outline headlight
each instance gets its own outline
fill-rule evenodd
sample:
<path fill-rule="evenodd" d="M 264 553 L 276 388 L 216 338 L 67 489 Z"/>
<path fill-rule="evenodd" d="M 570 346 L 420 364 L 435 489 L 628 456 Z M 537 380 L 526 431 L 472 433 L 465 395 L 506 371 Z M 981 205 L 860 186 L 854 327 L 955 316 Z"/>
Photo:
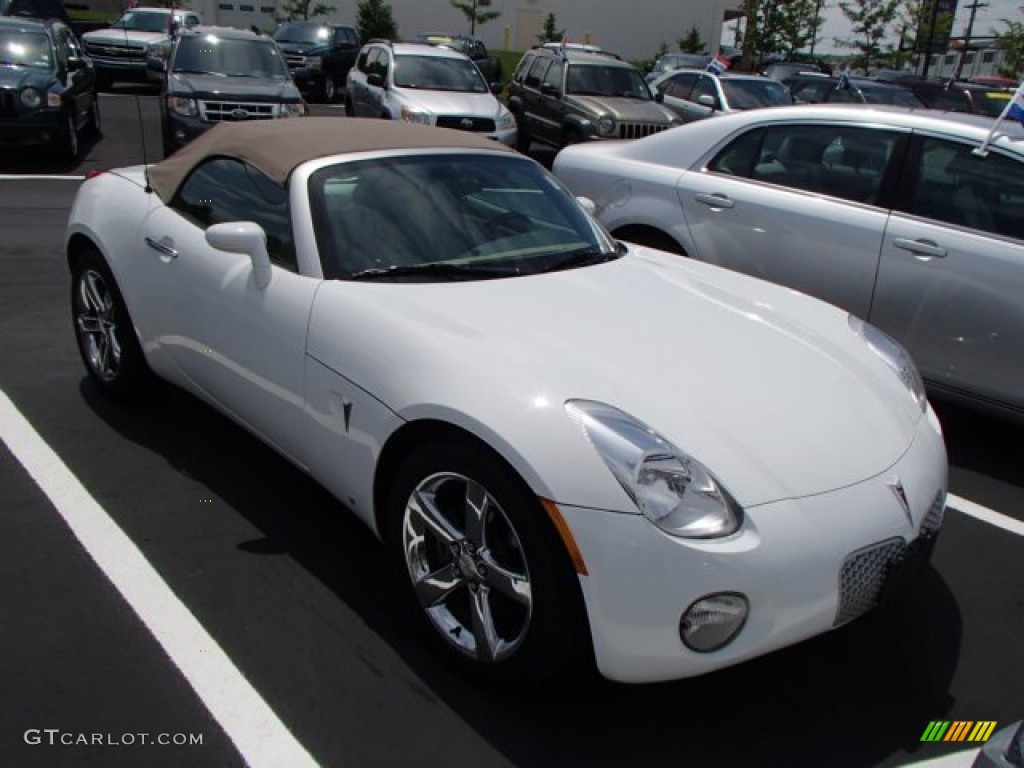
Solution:
<path fill-rule="evenodd" d="M 613 117 L 606 115 L 598 119 L 597 124 L 598 132 L 603 136 L 608 136 L 614 134 L 616 127 L 616 122 Z"/>
<path fill-rule="evenodd" d="M 408 122 L 430 125 L 430 115 L 424 112 L 406 107 L 401 108 L 401 118 Z"/>
<path fill-rule="evenodd" d="M 60 94 L 56 93 L 51 93 L 47 92 L 47 106 L 51 108 L 59 108 L 62 103 L 62 98 Z"/>
<path fill-rule="evenodd" d="M 169 111 L 190 117 L 194 117 L 198 116 L 198 108 L 195 100 L 191 98 L 185 98 L 173 96 L 167 96 L 167 106 Z"/>
<path fill-rule="evenodd" d="M 503 108 L 498 117 L 496 123 L 496 130 L 501 131 L 510 130 L 516 127 L 514 115 L 506 109 Z"/>
<path fill-rule="evenodd" d="M 305 116 L 304 115 L 308 112 L 305 104 L 301 102 L 295 103 L 284 103 L 280 105 L 280 117 L 284 118 Z"/>
<path fill-rule="evenodd" d="M 685 538 L 715 538 L 730 535 L 740 528 L 743 512 L 712 475 L 700 462 L 681 451 L 650 428 L 627 414 L 606 404 L 584 400 L 570 400 L 565 405 L 567 413 L 578 424 L 625 491 L 648 520 L 666 533 Z"/>
<path fill-rule="evenodd" d="M 886 364 L 898 377 L 918 404 L 923 412 L 928 408 L 924 384 L 919 372 L 906 349 L 902 345 L 874 326 L 852 315 L 848 315 L 849 328 L 864 340 L 868 347 L 883 360 Z"/>
<path fill-rule="evenodd" d="M 39 108 L 42 102 L 42 97 L 39 91 L 34 88 L 29 87 L 21 91 L 20 98 L 23 105 L 32 109 Z"/>
<path fill-rule="evenodd" d="M 306 57 L 304 60 L 304 66 L 309 69 L 313 70 L 318 71 L 322 70 L 322 58 L 313 56 L 315 57 Z"/>

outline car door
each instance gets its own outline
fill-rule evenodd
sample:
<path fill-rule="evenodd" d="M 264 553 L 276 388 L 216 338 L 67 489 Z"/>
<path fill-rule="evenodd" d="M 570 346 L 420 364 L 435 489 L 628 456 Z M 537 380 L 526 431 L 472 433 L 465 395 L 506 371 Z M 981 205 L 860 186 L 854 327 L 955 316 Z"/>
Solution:
<path fill-rule="evenodd" d="M 58 64 L 60 69 L 59 76 L 63 77 L 65 90 L 64 96 L 74 117 L 75 125 L 80 128 L 85 124 L 91 112 L 95 91 L 93 87 L 94 75 L 91 70 L 91 64 L 81 51 L 70 30 L 63 27 L 57 27 L 55 37 Z"/>
<path fill-rule="evenodd" d="M 364 47 L 359 53 L 355 64 L 347 77 L 346 86 L 346 98 L 351 105 L 354 116 L 365 116 L 367 112 L 367 91 L 366 78 L 371 71 L 369 63 L 371 55 L 375 52 L 374 48 Z"/>
<path fill-rule="evenodd" d="M 659 82 L 655 89 L 663 95 L 663 104 L 677 114 L 686 122 L 701 119 L 710 115 L 712 111 L 710 108 L 697 104 L 690 100 L 691 93 L 700 73 L 694 72 L 680 72 Z"/>
<path fill-rule="evenodd" d="M 985 398 L 1024 405 L 1024 167 L 1024 160 L 993 148 L 985 158 L 973 154 L 974 145 L 942 136 L 920 135 L 914 139 L 900 196 L 885 233 L 877 287 L 869 319 L 905 344 L 929 381 L 956 390 L 973 392 Z"/>
<path fill-rule="evenodd" d="M 561 139 L 560 100 L 564 92 L 562 82 L 553 82 L 547 77 L 553 58 L 546 56 L 536 56 L 525 76 L 522 94 L 522 101 L 528 125 L 528 133 L 532 138 L 551 144 L 560 144 Z M 558 93 L 545 93 L 545 85 L 558 89 Z"/>
<path fill-rule="evenodd" d="M 884 198 L 894 172 L 893 158 L 900 157 L 906 136 L 895 131 L 809 121 L 754 128 L 730 141 L 702 167 L 680 176 L 677 190 L 698 258 L 796 289 L 842 307 L 864 318 L 868 314 L 888 212 Z"/>
<path fill-rule="evenodd" d="M 313 299 L 321 280 L 301 275 L 297 269 L 287 193 L 255 169 L 232 158 L 214 158 L 193 170 L 168 207 L 158 207 L 143 225 L 144 242 L 164 263 L 164 296 L 170 307 L 162 344 L 172 362 L 199 392 L 304 466 L 307 462 L 304 453 L 304 379 L 306 333 Z M 216 250 L 205 241 L 205 229 L 212 224 L 239 220 L 254 221 L 263 226 L 272 263 L 270 281 L 263 289 L 256 285 L 250 256 Z"/>

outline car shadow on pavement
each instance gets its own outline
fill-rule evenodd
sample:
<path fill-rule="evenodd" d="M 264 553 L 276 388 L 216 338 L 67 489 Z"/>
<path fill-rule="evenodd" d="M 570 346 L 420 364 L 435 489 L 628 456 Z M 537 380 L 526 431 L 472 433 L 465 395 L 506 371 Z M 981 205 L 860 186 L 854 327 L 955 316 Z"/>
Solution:
<path fill-rule="evenodd" d="M 698 678 L 662 684 L 624 685 L 606 681 L 590 668 L 559 678 L 538 690 L 496 690 L 471 683 L 440 662 L 422 636 L 394 607 L 400 601 L 394 581 L 383 577 L 389 567 L 385 549 L 365 527 L 308 477 L 211 409 L 173 387 L 163 385 L 148 403 L 120 407 L 103 400 L 85 379 L 80 392 L 96 414 L 123 437 L 165 458 L 176 471 L 201 483 L 259 530 L 262 536 L 233 544 L 236 550 L 252 556 L 288 556 L 325 586 L 402 660 L 382 673 L 403 678 L 425 696 L 440 700 L 504 758 L 517 765 L 831 766 L 874 766 L 918 749 L 924 727 L 951 709 L 950 687 L 960 654 L 962 619 L 954 596 L 935 570 L 930 568 L 909 599 L 890 611 L 876 613 L 828 634 L 750 662 Z M 301 694 L 315 710 L 325 693 L 306 688 Z M 133 521 L 118 521 L 132 535 Z M 246 672 L 259 685 L 260 670 Z M 202 589 L 223 588 L 213 582 Z"/>

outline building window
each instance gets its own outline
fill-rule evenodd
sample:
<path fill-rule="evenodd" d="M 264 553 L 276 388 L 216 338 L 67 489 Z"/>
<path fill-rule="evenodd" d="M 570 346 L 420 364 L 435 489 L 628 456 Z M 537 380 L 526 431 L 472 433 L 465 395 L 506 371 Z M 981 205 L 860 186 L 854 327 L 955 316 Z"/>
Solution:
<path fill-rule="evenodd" d="M 989 64 L 994 61 L 995 53 L 994 51 L 984 51 L 982 54 L 982 63 Z"/>
<path fill-rule="evenodd" d="M 272 14 L 276 12 L 276 8 L 273 6 L 261 6 L 259 10 L 263 13 Z"/>
<path fill-rule="evenodd" d="M 221 10 L 226 11 L 233 10 L 234 6 L 231 4 L 223 4 L 223 3 L 218 5 L 218 9 Z"/>
<path fill-rule="evenodd" d="M 965 61 L 967 64 L 971 64 L 974 62 L 975 58 L 975 53 L 973 52 L 969 52 L 966 56 Z"/>
<path fill-rule="evenodd" d="M 954 64 L 956 58 L 956 54 L 947 54 L 945 57 L 945 64 L 950 65 Z"/>
<path fill-rule="evenodd" d="M 247 11 L 251 12 L 254 11 L 254 6 L 250 5 L 239 5 L 239 10 L 243 11 Z"/>

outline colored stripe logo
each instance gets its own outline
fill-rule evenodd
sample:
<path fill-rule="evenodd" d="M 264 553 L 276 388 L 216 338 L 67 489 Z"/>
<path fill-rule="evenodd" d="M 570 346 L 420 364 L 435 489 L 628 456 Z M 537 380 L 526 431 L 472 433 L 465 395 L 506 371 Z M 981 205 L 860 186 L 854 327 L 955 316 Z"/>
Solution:
<path fill-rule="evenodd" d="M 997 721 L 930 721 L 919 741 L 926 742 L 936 742 L 940 741 L 951 742 L 985 742 L 991 737 L 997 725 Z"/>

